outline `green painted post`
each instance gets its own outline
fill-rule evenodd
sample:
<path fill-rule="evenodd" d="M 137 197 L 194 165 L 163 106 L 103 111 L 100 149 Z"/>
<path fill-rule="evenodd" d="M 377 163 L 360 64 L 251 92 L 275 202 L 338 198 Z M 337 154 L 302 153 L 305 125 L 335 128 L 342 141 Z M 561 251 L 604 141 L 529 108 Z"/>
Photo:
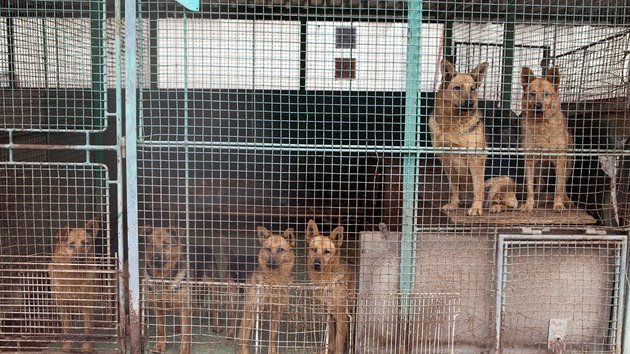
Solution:
<path fill-rule="evenodd" d="M 500 104 L 504 116 L 508 116 L 511 109 L 512 83 L 514 59 L 515 37 L 516 0 L 510 0 L 508 4 L 508 10 L 505 23 L 504 24 L 504 32 L 501 71 L 502 69 L 501 82 L 501 100 Z"/>
<path fill-rule="evenodd" d="M 104 18 L 105 10 L 105 2 L 101 0 L 90 0 L 90 17 L 91 59 L 92 73 L 91 77 L 92 83 L 92 117 L 96 130 L 101 127 L 106 127 L 106 99 L 105 62 L 104 49 L 105 43 L 104 30 L 105 22 Z M 101 163 L 104 161 L 104 155 L 102 151 L 97 150 L 94 157 L 94 161 Z M 103 133 L 97 133 L 94 138 L 95 145 L 103 145 Z"/>
<path fill-rule="evenodd" d="M 408 6 L 407 60 L 406 67 L 406 88 L 404 145 L 406 149 L 403 161 L 403 210 L 400 271 L 400 290 L 402 294 L 401 304 L 403 314 L 407 314 L 409 310 L 409 294 L 413 288 L 415 277 L 415 259 L 416 239 L 415 226 L 417 218 L 417 192 L 416 173 L 418 160 L 417 135 L 419 96 L 420 64 L 420 46 L 422 11 L 422 0 L 410 0 Z"/>

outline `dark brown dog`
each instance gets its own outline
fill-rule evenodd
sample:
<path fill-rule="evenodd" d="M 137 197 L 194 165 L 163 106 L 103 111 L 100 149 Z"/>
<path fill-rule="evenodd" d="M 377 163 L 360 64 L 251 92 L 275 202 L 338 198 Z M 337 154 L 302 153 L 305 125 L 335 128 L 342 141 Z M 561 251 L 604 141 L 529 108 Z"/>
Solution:
<path fill-rule="evenodd" d="M 190 279 L 209 281 L 215 281 L 211 263 L 201 266 L 193 259 L 187 268 L 183 234 L 182 230 L 175 227 L 165 228 L 145 226 L 140 228 L 139 233 L 145 245 L 144 260 L 145 293 L 150 306 L 155 312 L 157 332 L 157 341 L 151 352 L 162 353 L 166 351 L 165 311 L 174 310 L 179 312 L 180 316 L 181 337 L 180 354 L 191 353 L 191 299 L 192 293 Z M 216 308 L 217 304 L 213 301 L 211 312 L 213 318 L 212 331 L 216 333 L 221 331 Z M 189 269 L 194 269 L 192 278 L 188 273 Z"/>
<path fill-rule="evenodd" d="M 268 354 L 277 354 L 277 339 L 280 321 L 289 303 L 289 286 L 292 282 L 292 272 L 295 260 L 294 248 L 295 244 L 295 231 L 290 227 L 281 235 L 274 234 L 259 225 L 257 232 L 261 246 L 258 256 L 258 266 L 247 282 L 246 299 L 239 331 L 240 349 L 240 354 L 248 354 L 250 338 L 254 323 L 260 312 L 269 312 L 269 337 Z"/>
<path fill-rule="evenodd" d="M 486 74 L 488 63 L 484 63 L 473 69 L 470 74 L 457 73 L 452 63 L 445 59 L 441 62 L 442 82 L 436 96 L 435 107 L 429 121 L 433 146 L 437 148 L 460 148 L 480 151 L 474 154 L 464 152 L 442 153 L 438 154 L 444 171 L 448 178 L 450 190 L 450 202 L 442 206 L 442 210 L 453 210 L 459 207 L 460 202 L 459 193 L 460 186 L 467 183 L 472 174 L 474 198 L 471 208 L 467 211 L 467 215 L 482 215 L 484 191 L 484 169 L 487 156 L 482 112 L 478 109 L 477 89 L 481 84 Z"/>
<path fill-rule="evenodd" d="M 327 346 L 329 354 L 341 354 L 345 352 L 346 339 L 350 323 L 350 318 L 355 302 L 355 274 L 351 267 L 342 259 L 340 251 L 343 241 L 343 226 L 338 226 L 328 235 L 321 235 L 314 220 L 310 220 L 307 227 L 306 236 L 308 247 L 307 265 L 309 278 L 316 287 L 315 296 L 318 301 L 326 306 L 326 310 L 330 313 L 328 329 L 329 334 Z"/>
<path fill-rule="evenodd" d="M 92 219 L 85 224 L 84 228 L 63 228 L 56 233 L 56 243 L 51 262 L 48 267 L 49 274 L 54 298 L 58 307 L 64 336 L 70 335 L 72 324 L 72 316 L 76 313 L 83 313 L 83 333 L 85 338 L 81 348 L 82 352 L 92 352 L 93 344 L 90 340 L 93 330 L 93 308 L 99 296 L 98 291 L 98 268 L 96 264 L 96 259 L 94 241 L 100 228 L 98 219 Z M 71 351 L 73 342 L 66 338 L 61 350 L 67 352 Z"/>
<path fill-rule="evenodd" d="M 534 179 L 536 167 L 544 163 L 550 163 L 555 167 L 556 181 L 553 209 L 557 212 L 565 210 L 565 202 L 571 202 L 566 193 L 566 184 L 572 169 L 572 161 L 567 154 L 571 149 L 573 145 L 565 114 L 561 110 L 561 105 L 558 93 L 560 82 L 560 73 L 558 68 L 549 68 L 546 72 L 544 78 L 537 78 L 532 70 L 527 67 L 522 67 L 521 80 L 523 88 L 521 122 L 521 143 L 526 152 L 525 159 L 525 169 L 527 196 L 526 202 L 522 205 L 521 210 L 526 211 L 532 211 L 535 205 Z M 543 153 L 536 155 L 526 153 L 536 150 Z"/>

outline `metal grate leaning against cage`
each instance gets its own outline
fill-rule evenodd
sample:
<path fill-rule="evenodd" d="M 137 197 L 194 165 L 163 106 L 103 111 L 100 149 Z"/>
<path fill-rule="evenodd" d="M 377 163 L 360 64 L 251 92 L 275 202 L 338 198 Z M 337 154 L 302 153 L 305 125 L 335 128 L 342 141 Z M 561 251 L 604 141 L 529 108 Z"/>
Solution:
<path fill-rule="evenodd" d="M 95 164 L 11 163 L 1 163 L 0 168 L 0 212 L 2 223 L 0 227 L 0 291 L 2 336 L 0 342 L 1 350 L 45 350 L 93 349 L 95 345 L 106 346 L 118 342 L 118 295 L 114 255 L 111 251 L 108 222 L 109 208 L 107 180 L 108 172 L 104 165 Z"/>

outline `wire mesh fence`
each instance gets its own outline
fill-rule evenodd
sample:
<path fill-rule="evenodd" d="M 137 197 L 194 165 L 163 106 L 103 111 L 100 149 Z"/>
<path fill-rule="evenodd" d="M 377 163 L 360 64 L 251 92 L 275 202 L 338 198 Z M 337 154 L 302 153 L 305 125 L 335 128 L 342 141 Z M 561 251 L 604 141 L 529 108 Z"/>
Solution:
<path fill-rule="evenodd" d="M 45 350 L 52 340 L 93 338 L 95 342 L 116 342 L 122 335 L 116 249 L 126 251 L 122 233 L 114 246 L 111 182 L 130 193 L 130 220 L 138 219 L 138 229 L 130 228 L 130 262 L 139 262 L 139 271 L 128 275 L 140 284 L 143 350 L 237 352 L 246 341 L 253 352 L 320 352 L 327 347 L 339 352 L 479 352 L 500 346 L 512 352 L 547 351 L 550 323 L 566 325 L 565 350 L 616 352 L 620 319 L 612 316 L 622 306 L 619 250 L 611 235 L 628 231 L 628 121 L 630 86 L 630 7 L 623 1 L 541 3 L 537 2 L 421 1 L 202 1 L 200 11 L 188 11 L 176 1 L 142 0 L 125 7 L 131 23 L 126 34 L 115 20 L 116 2 L 34 1 L 11 0 L 0 5 L 0 160 L 0 175 L 7 182 L 0 186 L 0 249 L 2 255 L 0 327 L 2 350 Z M 54 261 L 55 236 L 88 235 L 97 219 L 101 225 L 95 257 L 83 268 L 95 290 L 83 290 L 87 302 L 72 302 L 65 287 L 75 277 L 72 262 Z M 124 102 L 138 129 L 126 139 L 137 144 L 126 172 L 138 185 L 122 185 L 120 162 L 100 164 L 99 145 L 120 153 L 121 132 L 112 132 L 112 106 L 123 105 L 119 84 L 139 93 L 137 102 Z M 596 247 L 543 241 L 508 249 L 506 258 L 497 258 L 500 229 L 579 234 L 608 233 Z M 124 35 L 137 35 L 135 61 L 123 62 L 116 47 Z M 63 320 L 69 311 L 77 322 L 67 326 L 79 334 L 63 333 Z M 86 309 L 93 309 L 92 334 L 84 333 Z M 580 283 L 596 282 L 597 294 L 587 296 Z M 272 245 L 261 235 L 260 226 L 280 238 Z M 119 74 L 135 69 L 138 77 L 123 82 Z M 505 289 L 497 289 L 496 276 L 505 274 Z M 567 306 L 560 294 L 570 294 L 576 305 Z M 497 293 L 503 295 L 504 308 L 496 310 Z M 279 267 L 285 271 L 266 274 L 265 267 Z M 279 261 L 291 253 L 293 261 Z"/>

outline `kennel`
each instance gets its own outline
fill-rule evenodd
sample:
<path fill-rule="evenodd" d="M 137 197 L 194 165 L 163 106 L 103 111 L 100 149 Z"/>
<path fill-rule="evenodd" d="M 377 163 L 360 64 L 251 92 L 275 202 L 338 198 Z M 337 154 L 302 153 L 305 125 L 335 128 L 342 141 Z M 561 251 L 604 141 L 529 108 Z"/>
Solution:
<path fill-rule="evenodd" d="M 115 53 L 121 51 L 120 40 L 115 42 L 113 6 L 107 13 L 105 1 L 72 2 L 68 1 L 9 1 L 0 3 L 0 307 L 0 352 L 57 352 L 65 341 L 77 342 L 74 349 L 78 349 L 84 340 L 92 342 L 98 352 L 123 352 L 124 301 L 120 271 L 125 248 L 122 241 L 123 191 L 120 147 L 122 128 L 121 101 L 116 105 L 116 75 Z M 56 243 L 65 247 L 64 241 L 55 239 L 64 229 L 84 227 L 87 220 L 100 219 L 100 229 L 91 237 L 95 253 L 69 261 L 75 265 L 81 258 L 83 272 L 50 273 Z M 80 276 L 94 279 L 90 289 L 71 291 L 57 289 L 52 284 Z M 91 325 L 82 320 L 85 309 L 92 313 Z M 66 326 L 61 319 L 67 315 L 71 320 Z M 92 331 L 87 338 L 82 335 L 89 327 Z M 59 266 L 72 267 L 60 261 Z"/>
<path fill-rule="evenodd" d="M 99 297 L 93 338 L 97 352 L 148 352 L 156 342 L 157 315 L 149 298 L 187 286 L 193 352 L 236 353 L 239 344 L 227 332 L 238 329 L 248 285 L 245 281 L 261 248 L 255 229 L 263 225 L 277 234 L 289 227 L 296 229 L 296 259 L 277 342 L 281 353 L 321 352 L 332 335 L 325 288 L 309 281 L 305 227 L 312 218 L 324 233 L 345 226 L 341 254 L 354 271 L 356 296 L 349 312 L 348 353 L 464 353 L 617 352 L 626 351 L 626 276 L 628 219 L 630 56 L 630 3 L 618 0 L 591 2 L 381 0 L 317 1 L 224 0 L 181 3 L 177 0 L 55 1 L 7 0 L 0 4 L 0 266 L 0 351 L 54 351 L 63 338 L 48 272 L 55 232 L 64 226 L 78 227 L 97 214 L 104 223 L 98 241 Z M 567 191 L 571 202 L 563 212 L 552 211 L 555 177 L 552 165 L 536 170 L 536 208 L 529 213 L 516 208 L 472 217 L 465 214 L 473 199 L 471 181 L 463 180 L 460 207 L 448 212 L 441 210 L 449 197 L 448 179 L 437 156 L 446 152 L 459 157 L 487 154 L 484 177 L 512 176 L 520 204 L 525 200 L 524 156 L 563 156 L 573 161 Z M 439 62 L 445 57 L 463 74 L 486 61 L 490 66 L 478 90 L 478 107 L 483 116 L 485 149 L 433 147 L 428 123 L 442 79 Z M 570 151 L 538 150 L 522 146 L 521 69 L 525 65 L 540 76 L 543 69 L 558 66 L 561 75 L 559 97 L 573 139 Z M 156 280 L 147 261 L 149 241 L 138 233 L 143 226 L 180 229 L 182 252 L 179 264 L 191 277 Z M 268 352 L 269 314 L 260 313 L 250 340 L 252 352 Z M 178 352 L 182 340 L 177 311 L 166 311 L 167 352 Z M 195 277 L 200 269 L 214 270 L 212 278 Z M 214 315 L 219 317 L 221 331 L 211 331 Z M 128 286 L 122 262 L 128 259 Z"/>

